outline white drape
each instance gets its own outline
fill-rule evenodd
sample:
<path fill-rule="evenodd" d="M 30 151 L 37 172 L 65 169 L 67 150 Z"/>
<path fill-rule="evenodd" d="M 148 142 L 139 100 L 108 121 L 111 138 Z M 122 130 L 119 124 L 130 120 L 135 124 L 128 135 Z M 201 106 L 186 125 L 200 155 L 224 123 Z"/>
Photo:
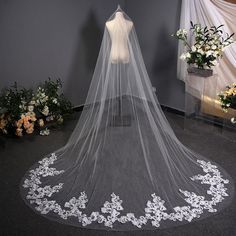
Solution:
<path fill-rule="evenodd" d="M 236 4 L 231 3 L 221 0 L 182 0 L 182 4 L 180 24 L 180 28 L 190 29 L 190 20 L 194 23 L 199 23 L 203 25 L 209 27 L 214 25 L 217 26 L 224 24 L 223 28 L 224 32 L 231 33 L 236 32 Z M 227 85 L 232 83 L 236 81 L 236 43 L 232 44 L 232 45 L 225 49 L 223 59 L 221 59 L 219 65 L 215 67 L 215 71 L 219 77 L 218 86 L 218 90 L 222 89 Z M 186 75 L 187 63 L 179 59 L 178 60 L 178 78 L 185 81 Z M 181 41 L 179 44 L 178 57 L 184 52 L 184 48 Z M 191 44 L 191 35 L 189 35 L 190 42 Z"/>

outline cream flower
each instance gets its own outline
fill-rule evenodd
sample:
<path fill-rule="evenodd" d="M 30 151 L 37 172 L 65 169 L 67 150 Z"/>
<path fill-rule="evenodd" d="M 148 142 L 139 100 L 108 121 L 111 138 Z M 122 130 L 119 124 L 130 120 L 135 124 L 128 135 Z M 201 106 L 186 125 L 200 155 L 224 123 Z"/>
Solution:
<path fill-rule="evenodd" d="M 43 115 L 47 116 L 49 114 L 49 110 L 48 106 L 44 106 L 44 108 L 42 112 Z"/>
<path fill-rule="evenodd" d="M 176 33 L 177 36 L 179 37 L 183 37 L 187 35 L 187 30 L 185 29 L 179 29 Z"/>
<path fill-rule="evenodd" d="M 39 119 L 38 123 L 40 127 L 43 127 L 44 125 L 44 120 L 43 119 Z"/>
<path fill-rule="evenodd" d="M 181 60 L 185 60 L 186 58 L 186 56 L 184 52 L 180 57 Z"/>
<path fill-rule="evenodd" d="M 33 112 L 34 108 L 34 106 L 30 105 L 29 107 L 28 105 L 28 110 L 29 112 Z"/>
<path fill-rule="evenodd" d="M 57 104 L 57 99 L 55 98 L 51 101 L 55 104 Z"/>
<path fill-rule="evenodd" d="M 213 61 L 210 62 L 215 66 L 218 64 L 217 60 L 213 60 Z"/>
<path fill-rule="evenodd" d="M 206 52 L 206 57 L 207 57 L 211 56 L 214 52 L 211 50 L 210 50 Z"/>
<path fill-rule="evenodd" d="M 45 136 L 46 134 L 46 136 L 50 134 L 50 130 L 47 128 L 45 129 L 40 131 L 40 135 Z"/>
<path fill-rule="evenodd" d="M 192 52 L 196 52 L 197 48 L 194 46 L 191 47 Z"/>
<path fill-rule="evenodd" d="M 26 128 L 26 133 L 29 134 L 33 133 L 34 129 L 33 125 L 31 126 L 27 129 Z"/>
<path fill-rule="evenodd" d="M 231 119 L 231 123 L 236 124 L 236 118 L 234 117 L 232 118 Z"/>
<path fill-rule="evenodd" d="M 22 135 L 23 129 L 19 128 L 17 128 L 16 131 L 16 135 L 18 136 L 22 136 L 23 134 Z"/>
<path fill-rule="evenodd" d="M 197 50 L 197 52 L 203 55 L 204 54 L 206 53 L 204 52 L 201 48 Z"/>
<path fill-rule="evenodd" d="M 186 58 L 191 58 L 191 55 L 188 51 L 186 54 Z"/>
<path fill-rule="evenodd" d="M 212 45 L 211 48 L 212 49 L 214 50 L 217 49 L 216 45 Z"/>

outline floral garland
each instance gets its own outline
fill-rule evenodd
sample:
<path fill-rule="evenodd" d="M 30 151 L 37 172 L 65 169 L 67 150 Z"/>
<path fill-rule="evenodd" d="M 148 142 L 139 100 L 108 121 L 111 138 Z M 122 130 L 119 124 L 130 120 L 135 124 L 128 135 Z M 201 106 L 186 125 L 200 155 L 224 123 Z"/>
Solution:
<path fill-rule="evenodd" d="M 206 200 L 204 196 L 200 196 L 193 192 L 186 191 L 179 189 L 188 205 L 184 206 L 177 206 L 172 209 L 175 210 L 171 213 L 166 213 L 165 201 L 160 198 L 156 193 L 151 194 L 152 200 L 147 201 L 146 207 L 144 209 L 145 215 L 137 217 L 132 213 L 128 213 L 125 215 L 121 215 L 121 211 L 125 209 L 122 206 L 122 201 L 119 196 L 114 193 L 111 193 L 111 201 L 106 201 L 101 209 L 101 212 L 92 212 L 89 216 L 82 212 L 86 207 L 88 200 L 87 196 L 85 192 L 81 192 L 78 198 L 74 197 L 64 204 L 64 208 L 54 200 L 48 200 L 53 194 L 60 191 L 63 187 L 63 183 L 53 186 L 48 185 L 44 187 L 40 186 L 41 182 L 41 177 L 53 176 L 63 174 L 64 170 L 57 171 L 55 168 L 49 167 L 58 159 L 53 152 L 49 158 L 45 158 L 39 162 L 40 166 L 35 169 L 30 170 L 29 179 L 25 179 L 24 182 L 23 187 L 29 189 L 26 199 L 28 199 L 31 204 L 35 204 L 35 209 L 42 214 L 47 214 L 51 212 L 58 215 L 63 219 L 66 220 L 70 217 L 76 217 L 83 227 L 96 222 L 103 225 L 112 228 L 116 222 L 123 223 L 131 222 L 135 226 L 139 228 L 151 221 L 152 226 L 159 227 L 162 220 L 181 221 L 185 220 L 190 222 L 195 218 L 199 218 L 203 211 L 214 212 L 218 211 L 214 207 L 228 195 L 226 186 L 224 185 L 229 183 L 229 180 L 223 179 L 217 167 L 209 162 L 198 160 L 197 161 L 206 174 L 193 176 L 190 180 L 198 181 L 202 184 L 210 186 L 206 193 L 211 196 L 211 200 Z"/>

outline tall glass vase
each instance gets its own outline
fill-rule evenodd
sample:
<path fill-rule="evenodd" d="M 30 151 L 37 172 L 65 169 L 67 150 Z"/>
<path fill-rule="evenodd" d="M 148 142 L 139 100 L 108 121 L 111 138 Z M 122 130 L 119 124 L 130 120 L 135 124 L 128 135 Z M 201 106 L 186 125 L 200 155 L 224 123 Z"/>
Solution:
<path fill-rule="evenodd" d="M 219 110 L 217 107 L 217 89 L 218 75 L 211 70 L 207 70 L 195 68 L 188 68 L 188 72 L 185 83 L 185 110 L 184 129 L 190 129 L 198 127 L 200 123 L 204 128 L 205 126 L 207 131 L 218 131 L 218 127 L 222 122 L 222 118 L 218 116 Z"/>

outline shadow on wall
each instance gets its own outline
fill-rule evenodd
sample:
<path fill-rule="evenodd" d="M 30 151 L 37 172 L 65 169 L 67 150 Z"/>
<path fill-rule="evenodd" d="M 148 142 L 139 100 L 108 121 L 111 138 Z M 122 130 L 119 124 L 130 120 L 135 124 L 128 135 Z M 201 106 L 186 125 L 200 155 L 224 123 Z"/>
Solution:
<path fill-rule="evenodd" d="M 78 43 L 76 49 L 75 47 L 75 52 L 71 68 L 69 73 L 67 86 L 65 92 L 70 98 L 75 107 L 79 105 L 84 104 L 87 94 L 92 77 L 98 55 L 102 39 L 102 31 L 98 25 L 98 21 L 95 14 L 93 10 L 91 9 L 85 22 L 84 26 L 79 30 L 78 35 Z M 73 93 L 70 92 L 73 91 Z"/>

